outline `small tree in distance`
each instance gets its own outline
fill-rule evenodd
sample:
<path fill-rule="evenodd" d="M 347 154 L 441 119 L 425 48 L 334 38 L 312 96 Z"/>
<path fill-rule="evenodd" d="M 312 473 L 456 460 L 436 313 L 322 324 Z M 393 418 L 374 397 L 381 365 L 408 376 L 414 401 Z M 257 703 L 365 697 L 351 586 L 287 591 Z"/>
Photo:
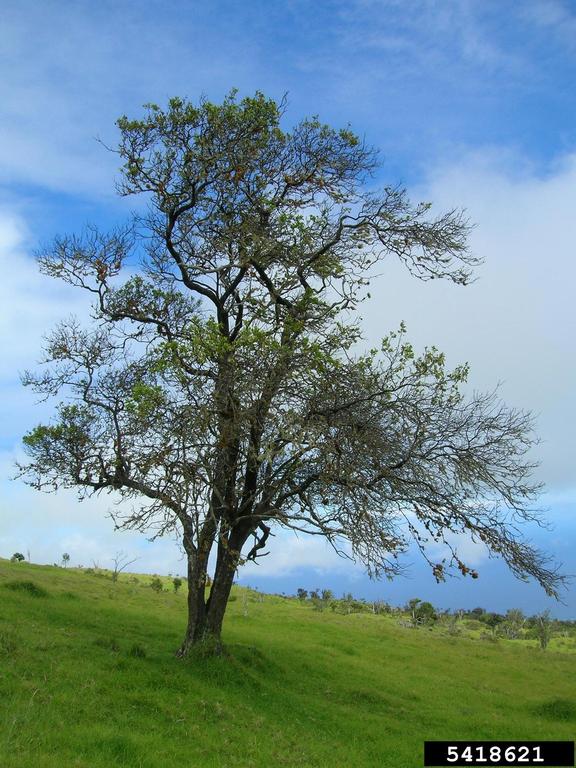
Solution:
<path fill-rule="evenodd" d="M 26 559 L 25 558 L 23 554 L 19 552 L 15 552 L 10 558 L 11 562 L 22 562 Z"/>
<path fill-rule="evenodd" d="M 465 286 L 477 261 L 466 248 L 469 225 L 459 210 L 432 217 L 429 203 L 413 205 L 400 187 L 368 192 L 368 182 L 378 166 L 377 154 L 348 128 L 336 131 L 312 117 L 285 131 L 280 127 L 285 105 L 259 94 L 239 101 L 234 91 L 220 104 L 171 99 L 166 110 L 151 104 L 141 119 L 120 118 L 118 155 L 123 164 L 119 193 L 147 198 L 150 209 L 123 228 L 106 234 L 90 227 L 80 236 L 59 237 L 38 256 L 41 271 L 88 292 L 97 319 L 94 328 L 84 330 L 74 319 L 61 322 L 46 344 L 47 370 L 25 374 L 23 382 L 44 395 L 61 397 L 53 423 L 37 427 L 23 438 L 29 461 L 20 471 L 34 488 L 76 487 L 85 493 L 113 492 L 129 503 L 116 516 L 117 527 L 180 533 L 188 563 L 188 625 L 179 653 L 185 656 L 193 644 L 207 640 L 218 650 L 223 619 L 237 567 L 262 556 L 275 527 L 324 537 L 342 554 L 344 541 L 373 577 L 400 573 L 398 557 L 414 539 L 440 581 L 453 569 L 476 578 L 446 534 L 465 532 L 502 557 L 517 576 L 533 576 L 549 594 L 556 594 L 562 579 L 544 556 L 519 538 L 517 523 L 538 519 L 532 505 L 539 486 L 531 481 L 527 451 L 533 443 L 530 415 L 504 407 L 493 394 L 475 394 L 467 402 L 459 390 L 467 375 L 466 365 L 447 372 L 442 354 L 434 347 L 416 355 L 402 328 L 362 355 L 353 351 L 362 335 L 354 314 L 365 294 L 371 273 L 387 255 L 398 258 L 418 280 L 445 279 Z M 437 563 L 427 554 L 427 543 L 443 542 L 448 554 Z M 215 549 L 216 567 L 209 595 L 205 594 L 209 556 Z"/>
<path fill-rule="evenodd" d="M 554 630 L 552 620 L 551 622 L 549 611 L 545 611 L 535 617 L 533 628 L 534 635 L 539 642 L 541 650 L 546 650 L 553 635 Z"/>
<path fill-rule="evenodd" d="M 63 567 L 67 567 L 70 561 L 70 556 L 68 553 L 64 553 L 62 556 L 62 563 Z"/>
<path fill-rule="evenodd" d="M 113 559 L 112 581 L 117 582 L 119 574 L 132 564 L 136 562 L 139 558 L 134 558 L 129 560 L 127 555 L 121 551 L 117 552 Z"/>

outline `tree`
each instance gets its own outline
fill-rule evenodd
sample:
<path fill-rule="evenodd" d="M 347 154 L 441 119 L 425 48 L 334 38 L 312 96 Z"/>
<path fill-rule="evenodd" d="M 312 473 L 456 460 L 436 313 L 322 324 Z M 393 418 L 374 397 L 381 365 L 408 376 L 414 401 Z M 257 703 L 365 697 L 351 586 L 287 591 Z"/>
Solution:
<path fill-rule="evenodd" d="M 68 564 L 70 561 L 70 556 L 68 553 L 64 553 L 62 556 L 62 565 L 66 568 Z"/>
<path fill-rule="evenodd" d="M 11 562 L 22 562 L 26 559 L 25 558 L 23 554 L 19 552 L 15 552 L 10 558 Z"/>
<path fill-rule="evenodd" d="M 533 625 L 533 634 L 539 642 L 541 650 L 546 650 L 547 647 L 554 633 L 553 621 L 551 621 L 549 611 L 546 611 L 536 616 Z"/>
<path fill-rule="evenodd" d="M 425 601 L 420 603 L 417 607 L 415 612 L 417 621 L 420 623 L 425 624 L 433 623 L 437 618 L 437 614 L 435 608 L 429 601 Z"/>
<path fill-rule="evenodd" d="M 509 609 L 507 612 L 501 625 L 501 630 L 505 636 L 511 639 L 516 639 L 519 637 L 526 620 L 526 618 L 521 609 Z"/>
<path fill-rule="evenodd" d="M 406 604 L 405 609 L 409 614 L 413 625 L 416 626 L 419 624 L 431 623 L 436 620 L 437 616 L 434 606 L 430 602 L 422 601 L 418 598 L 413 598 Z"/>
<path fill-rule="evenodd" d="M 137 561 L 139 558 L 134 558 L 129 560 L 127 555 L 124 552 L 120 551 L 116 553 L 113 559 L 112 581 L 117 582 L 119 574 L 123 571 L 130 565 Z"/>
<path fill-rule="evenodd" d="M 505 621 L 504 616 L 497 613 L 491 612 L 483 615 L 482 619 L 491 629 L 495 636 L 497 628 Z"/>
<path fill-rule="evenodd" d="M 179 577 L 174 577 L 173 580 L 173 588 L 175 593 L 177 593 L 182 585 L 182 579 Z"/>
<path fill-rule="evenodd" d="M 128 503 L 114 515 L 117 526 L 161 534 L 178 529 L 188 561 L 188 626 L 179 653 L 184 656 L 194 643 L 211 638 L 216 649 L 235 572 L 242 563 L 263 557 L 273 529 L 284 528 L 325 537 L 339 552 L 362 561 L 372 577 L 400 573 L 399 557 L 413 537 L 440 581 L 455 569 L 474 578 L 478 575 L 462 561 L 448 534 L 465 532 L 504 559 L 516 575 L 533 577 L 552 595 L 562 580 L 543 555 L 520 539 L 516 524 L 539 518 L 532 505 L 539 487 L 529 479 L 532 466 L 525 454 L 533 442 L 530 415 L 504 407 L 493 392 L 465 400 L 460 390 L 468 368 L 445 369 L 444 357 L 434 346 L 417 356 L 401 329 L 385 337 L 378 349 L 355 353 L 362 336 L 354 314 L 366 294 L 370 276 L 386 256 L 395 256 L 420 280 L 444 278 L 465 286 L 477 261 L 467 249 L 468 221 L 456 210 L 434 217 L 428 203 L 413 205 L 401 187 L 369 192 L 367 182 L 378 166 L 378 155 L 348 128 L 336 131 L 312 117 L 285 131 L 280 123 L 285 106 L 260 94 L 239 100 L 233 92 L 220 104 L 172 99 L 166 109 L 151 104 L 141 119 L 120 118 L 121 195 L 141 195 L 150 205 L 124 227 L 105 234 L 91 226 L 80 235 L 59 237 L 39 254 L 40 271 L 87 291 L 93 302 L 95 326 L 84 329 L 74 318 L 60 323 L 46 342 L 46 370 L 24 375 L 24 383 L 43 395 L 60 397 L 55 419 L 23 437 L 29 460 L 20 470 L 34 488 L 78 487 L 80 494 L 111 492 Z M 435 563 L 427 553 L 427 542 L 446 544 L 447 557 Z M 208 557 L 216 549 L 216 567 L 209 595 L 205 595 Z"/>

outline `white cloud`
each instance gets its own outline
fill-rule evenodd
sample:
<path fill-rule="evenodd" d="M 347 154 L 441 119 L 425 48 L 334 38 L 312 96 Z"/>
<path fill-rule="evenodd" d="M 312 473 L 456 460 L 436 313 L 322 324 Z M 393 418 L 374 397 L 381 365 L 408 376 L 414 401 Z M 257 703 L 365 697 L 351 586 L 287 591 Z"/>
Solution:
<path fill-rule="evenodd" d="M 20 214 L 4 206 L 0 211 L 0 269 L 2 276 L 0 283 L 0 345 L 2 349 L 2 365 L 0 369 L 0 423 L 2 428 L 0 442 L 13 441 L 37 421 L 46 408 L 36 406 L 37 397 L 20 385 L 19 373 L 28 368 L 34 368 L 41 355 L 43 337 L 65 316 L 73 314 L 86 319 L 89 311 L 89 302 L 82 292 L 41 275 L 34 260 L 30 255 L 30 240 L 25 222 Z"/>
<path fill-rule="evenodd" d="M 139 558 L 134 568 L 141 572 L 156 573 L 185 573 L 180 547 L 175 540 L 169 537 L 151 543 L 143 533 L 131 531 L 116 531 L 107 511 L 114 508 L 113 496 L 104 495 L 79 501 L 74 491 L 62 491 L 52 494 L 40 493 L 11 478 L 15 475 L 14 461 L 19 451 L 6 451 L 0 454 L 0 485 L 2 489 L 0 505 L 0 557 L 9 557 L 16 551 L 29 552 L 33 563 L 59 563 L 64 552 L 69 552 L 72 565 L 90 566 L 95 562 L 101 567 L 110 568 L 115 554 L 121 550 L 131 558 Z"/>
<path fill-rule="evenodd" d="M 29 183 L 53 190 L 101 196 L 113 193 L 110 180 L 118 164 L 116 156 L 107 153 L 95 140 L 97 136 L 113 146 L 117 138 L 113 123 L 121 114 L 139 112 L 143 103 L 153 101 L 164 102 L 172 95 L 188 95 L 195 99 L 209 87 L 224 95 L 234 84 L 241 88 L 249 77 L 262 81 L 256 66 L 256 45 L 245 45 L 243 31 L 210 9 L 190 8 L 187 4 L 167 15 L 152 3 L 135 4 L 61 3 L 50 0 L 40 3 L 30 0 L 6 1 L 2 7 L 2 25 L 0 31 L 0 65 L 5 75 L 0 81 L 0 184 Z M 223 34 L 227 44 L 221 45 Z"/>
<path fill-rule="evenodd" d="M 449 58 L 455 64 L 471 64 L 479 66 L 486 70 L 516 69 L 519 63 L 517 58 L 503 46 L 497 44 L 485 17 L 490 15 L 490 3 L 459 0 L 441 4 L 418 0 L 413 4 L 411 13 L 407 13 L 405 4 L 396 0 L 358 0 L 351 2 L 342 3 L 340 13 L 343 23 L 340 33 L 344 41 L 354 42 L 357 48 L 364 49 L 384 50 L 389 54 L 398 54 L 402 58 L 394 61 L 395 67 L 404 65 L 416 72 L 419 65 L 431 64 L 446 67 L 445 75 L 451 75 L 447 66 Z"/>
<path fill-rule="evenodd" d="M 30 257 L 30 240 L 27 228 L 22 216 L 7 208 L 0 208 L 0 268 L 3 277 L 0 283 L 0 305 L 2 309 L 0 316 L 0 338 L 2 342 L 2 378 L 12 380 L 15 371 L 34 362 L 40 351 L 39 343 L 43 335 L 64 315 L 75 313 L 86 315 L 86 297 L 80 292 L 41 275 L 34 259 Z"/>
<path fill-rule="evenodd" d="M 435 344 L 447 353 L 448 363 L 471 362 L 470 386 L 482 390 L 491 389 L 501 380 L 501 394 L 509 405 L 532 411 L 537 415 L 538 432 L 543 442 L 532 454 L 543 461 L 539 476 L 552 487 L 574 487 L 574 459 L 572 426 L 576 420 L 576 359 L 572 353 L 576 332 L 576 317 L 573 307 L 573 286 L 576 279 L 574 193 L 576 186 L 576 155 L 568 156 L 545 177 L 536 176 L 524 162 L 513 162 L 512 156 L 493 151 L 457 157 L 452 164 L 436 169 L 426 187 L 412 192 L 415 198 L 433 201 L 437 211 L 463 206 L 477 226 L 470 239 L 473 251 L 487 260 L 478 270 L 478 281 L 464 289 L 441 280 L 423 284 L 409 277 L 398 263 L 387 262 L 384 275 L 375 282 L 372 293 L 375 299 L 362 310 L 372 342 L 405 320 L 409 336 L 420 346 Z"/>
<path fill-rule="evenodd" d="M 270 577 L 286 576 L 297 572 L 302 569 L 312 569 L 319 575 L 338 572 L 344 572 L 349 574 L 355 571 L 362 570 L 361 566 L 348 559 L 338 555 L 330 545 L 320 537 L 297 534 L 280 530 L 267 548 L 271 555 L 259 559 L 257 563 L 248 563 L 239 570 L 240 579 L 244 581 L 255 576 Z"/>
<path fill-rule="evenodd" d="M 576 34 L 576 13 L 565 3 L 560 0 L 532 0 L 523 5 L 523 13 L 526 18 L 549 31 L 553 31 L 556 35 L 571 47 L 574 48 L 574 38 Z"/>
<path fill-rule="evenodd" d="M 481 542 L 472 540 L 471 537 L 465 534 L 453 534 L 446 536 L 447 546 L 443 544 L 431 547 L 427 554 L 433 562 L 440 562 L 444 557 L 449 563 L 451 556 L 450 546 L 466 566 L 475 568 L 486 562 L 489 558 L 489 552 L 486 546 Z"/>

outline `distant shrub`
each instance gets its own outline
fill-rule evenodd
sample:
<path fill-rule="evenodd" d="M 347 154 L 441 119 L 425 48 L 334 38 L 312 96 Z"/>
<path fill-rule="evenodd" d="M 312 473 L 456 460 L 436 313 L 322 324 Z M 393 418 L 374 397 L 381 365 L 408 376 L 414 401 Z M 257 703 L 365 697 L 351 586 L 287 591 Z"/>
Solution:
<path fill-rule="evenodd" d="M 158 577 L 153 577 L 150 583 L 150 587 L 156 592 L 159 593 L 163 591 L 163 585 L 161 579 Z"/>
<path fill-rule="evenodd" d="M 443 617 L 442 621 L 445 626 L 447 634 L 452 637 L 457 636 L 461 634 L 461 629 L 458 615 L 450 614 L 444 617 Z M 466 622 L 463 623 L 466 625 Z"/>
<path fill-rule="evenodd" d="M 474 631 L 478 630 L 482 630 L 485 628 L 485 624 L 483 622 L 476 619 L 468 619 L 463 621 L 463 625 L 466 629 Z"/>
<path fill-rule="evenodd" d="M 438 615 L 435 608 L 430 602 L 424 601 L 418 598 L 413 598 L 405 605 L 404 609 L 409 615 L 412 627 L 415 628 L 424 625 L 429 625 L 435 623 L 438 619 Z"/>
<path fill-rule="evenodd" d="M 147 654 L 145 648 L 141 645 L 135 642 L 131 647 L 128 653 L 130 657 L 137 658 L 145 658 Z"/>
<path fill-rule="evenodd" d="M 49 593 L 42 587 L 41 587 L 32 581 L 20 580 L 12 580 L 4 584 L 5 588 L 15 591 L 23 592 L 31 596 L 38 598 L 43 597 L 47 597 Z"/>
<path fill-rule="evenodd" d="M 436 611 L 434 607 L 430 602 L 424 601 L 419 604 L 415 609 L 415 615 L 417 620 L 421 623 L 428 624 L 436 621 L 437 617 Z"/>
<path fill-rule="evenodd" d="M 503 636 L 509 639 L 517 639 L 523 636 L 522 628 L 526 622 L 526 618 L 521 609 L 509 609 L 506 614 L 503 621 L 497 627 L 497 631 Z"/>
<path fill-rule="evenodd" d="M 534 617 L 530 634 L 538 640 L 542 650 L 546 650 L 547 647 L 554 633 L 554 627 L 549 615 L 549 610 Z"/>
<path fill-rule="evenodd" d="M 336 612 L 346 614 L 372 612 L 373 610 L 373 605 L 360 600 L 355 599 L 351 593 L 349 593 L 344 595 L 341 599 L 333 600 L 329 603 L 331 609 Z"/>
<path fill-rule="evenodd" d="M 311 600 L 312 604 L 314 610 L 322 612 L 324 608 L 324 602 L 320 597 L 316 596 L 311 596 Z"/>
<path fill-rule="evenodd" d="M 298 588 L 297 591 L 297 597 L 300 601 L 304 601 L 307 599 L 308 595 L 308 591 L 302 588 Z"/>
<path fill-rule="evenodd" d="M 182 585 L 182 579 L 178 577 L 174 577 L 172 582 L 173 584 L 174 591 L 176 594 Z"/>
<path fill-rule="evenodd" d="M 482 616 L 482 621 L 487 625 L 494 631 L 495 631 L 500 624 L 504 622 L 505 618 L 501 615 L 497 613 L 487 613 Z"/>
<path fill-rule="evenodd" d="M 14 563 L 17 562 L 21 562 L 25 560 L 24 554 L 17 552 L 11 556 L 10 561 Z"/>
<path fill-rule="evenodd" d="M 233 602 L 237 600 L 237 595 L 233 594 L 229 596 L 228 602 Z"/>

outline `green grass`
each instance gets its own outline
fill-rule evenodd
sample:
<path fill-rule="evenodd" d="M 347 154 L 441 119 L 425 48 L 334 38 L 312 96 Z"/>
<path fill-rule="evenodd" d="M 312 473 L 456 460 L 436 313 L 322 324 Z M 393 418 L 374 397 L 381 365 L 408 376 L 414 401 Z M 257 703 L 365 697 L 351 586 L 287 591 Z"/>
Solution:
<path fill-rule="evenodd" d="M 422 765 L 423 739 L 573 739 L 576 728 L 576 689 L 573 654 L 538 650 L 524 644 L 496 643 L 400 627 L 394 617 L 312 611 L 309 606 L 275 596 L 246 597 L 237 589 L 225 623 L 226 656 L 215 658 L 194 658 L 184 661 L 173 658 L 185 626 L 185 591 L 156 593 L 148 586 L 151 577 L 122 576 L 116 585 L 108 578 L 75 570 L 0 561 L 0 767 L 5 768 L 157 768 L 243 768 L 279 766 L 412 768 Z M 39 600 L 35 588 L 12 586 L 16 583 L 34 585 L 46 594 Z"/>

